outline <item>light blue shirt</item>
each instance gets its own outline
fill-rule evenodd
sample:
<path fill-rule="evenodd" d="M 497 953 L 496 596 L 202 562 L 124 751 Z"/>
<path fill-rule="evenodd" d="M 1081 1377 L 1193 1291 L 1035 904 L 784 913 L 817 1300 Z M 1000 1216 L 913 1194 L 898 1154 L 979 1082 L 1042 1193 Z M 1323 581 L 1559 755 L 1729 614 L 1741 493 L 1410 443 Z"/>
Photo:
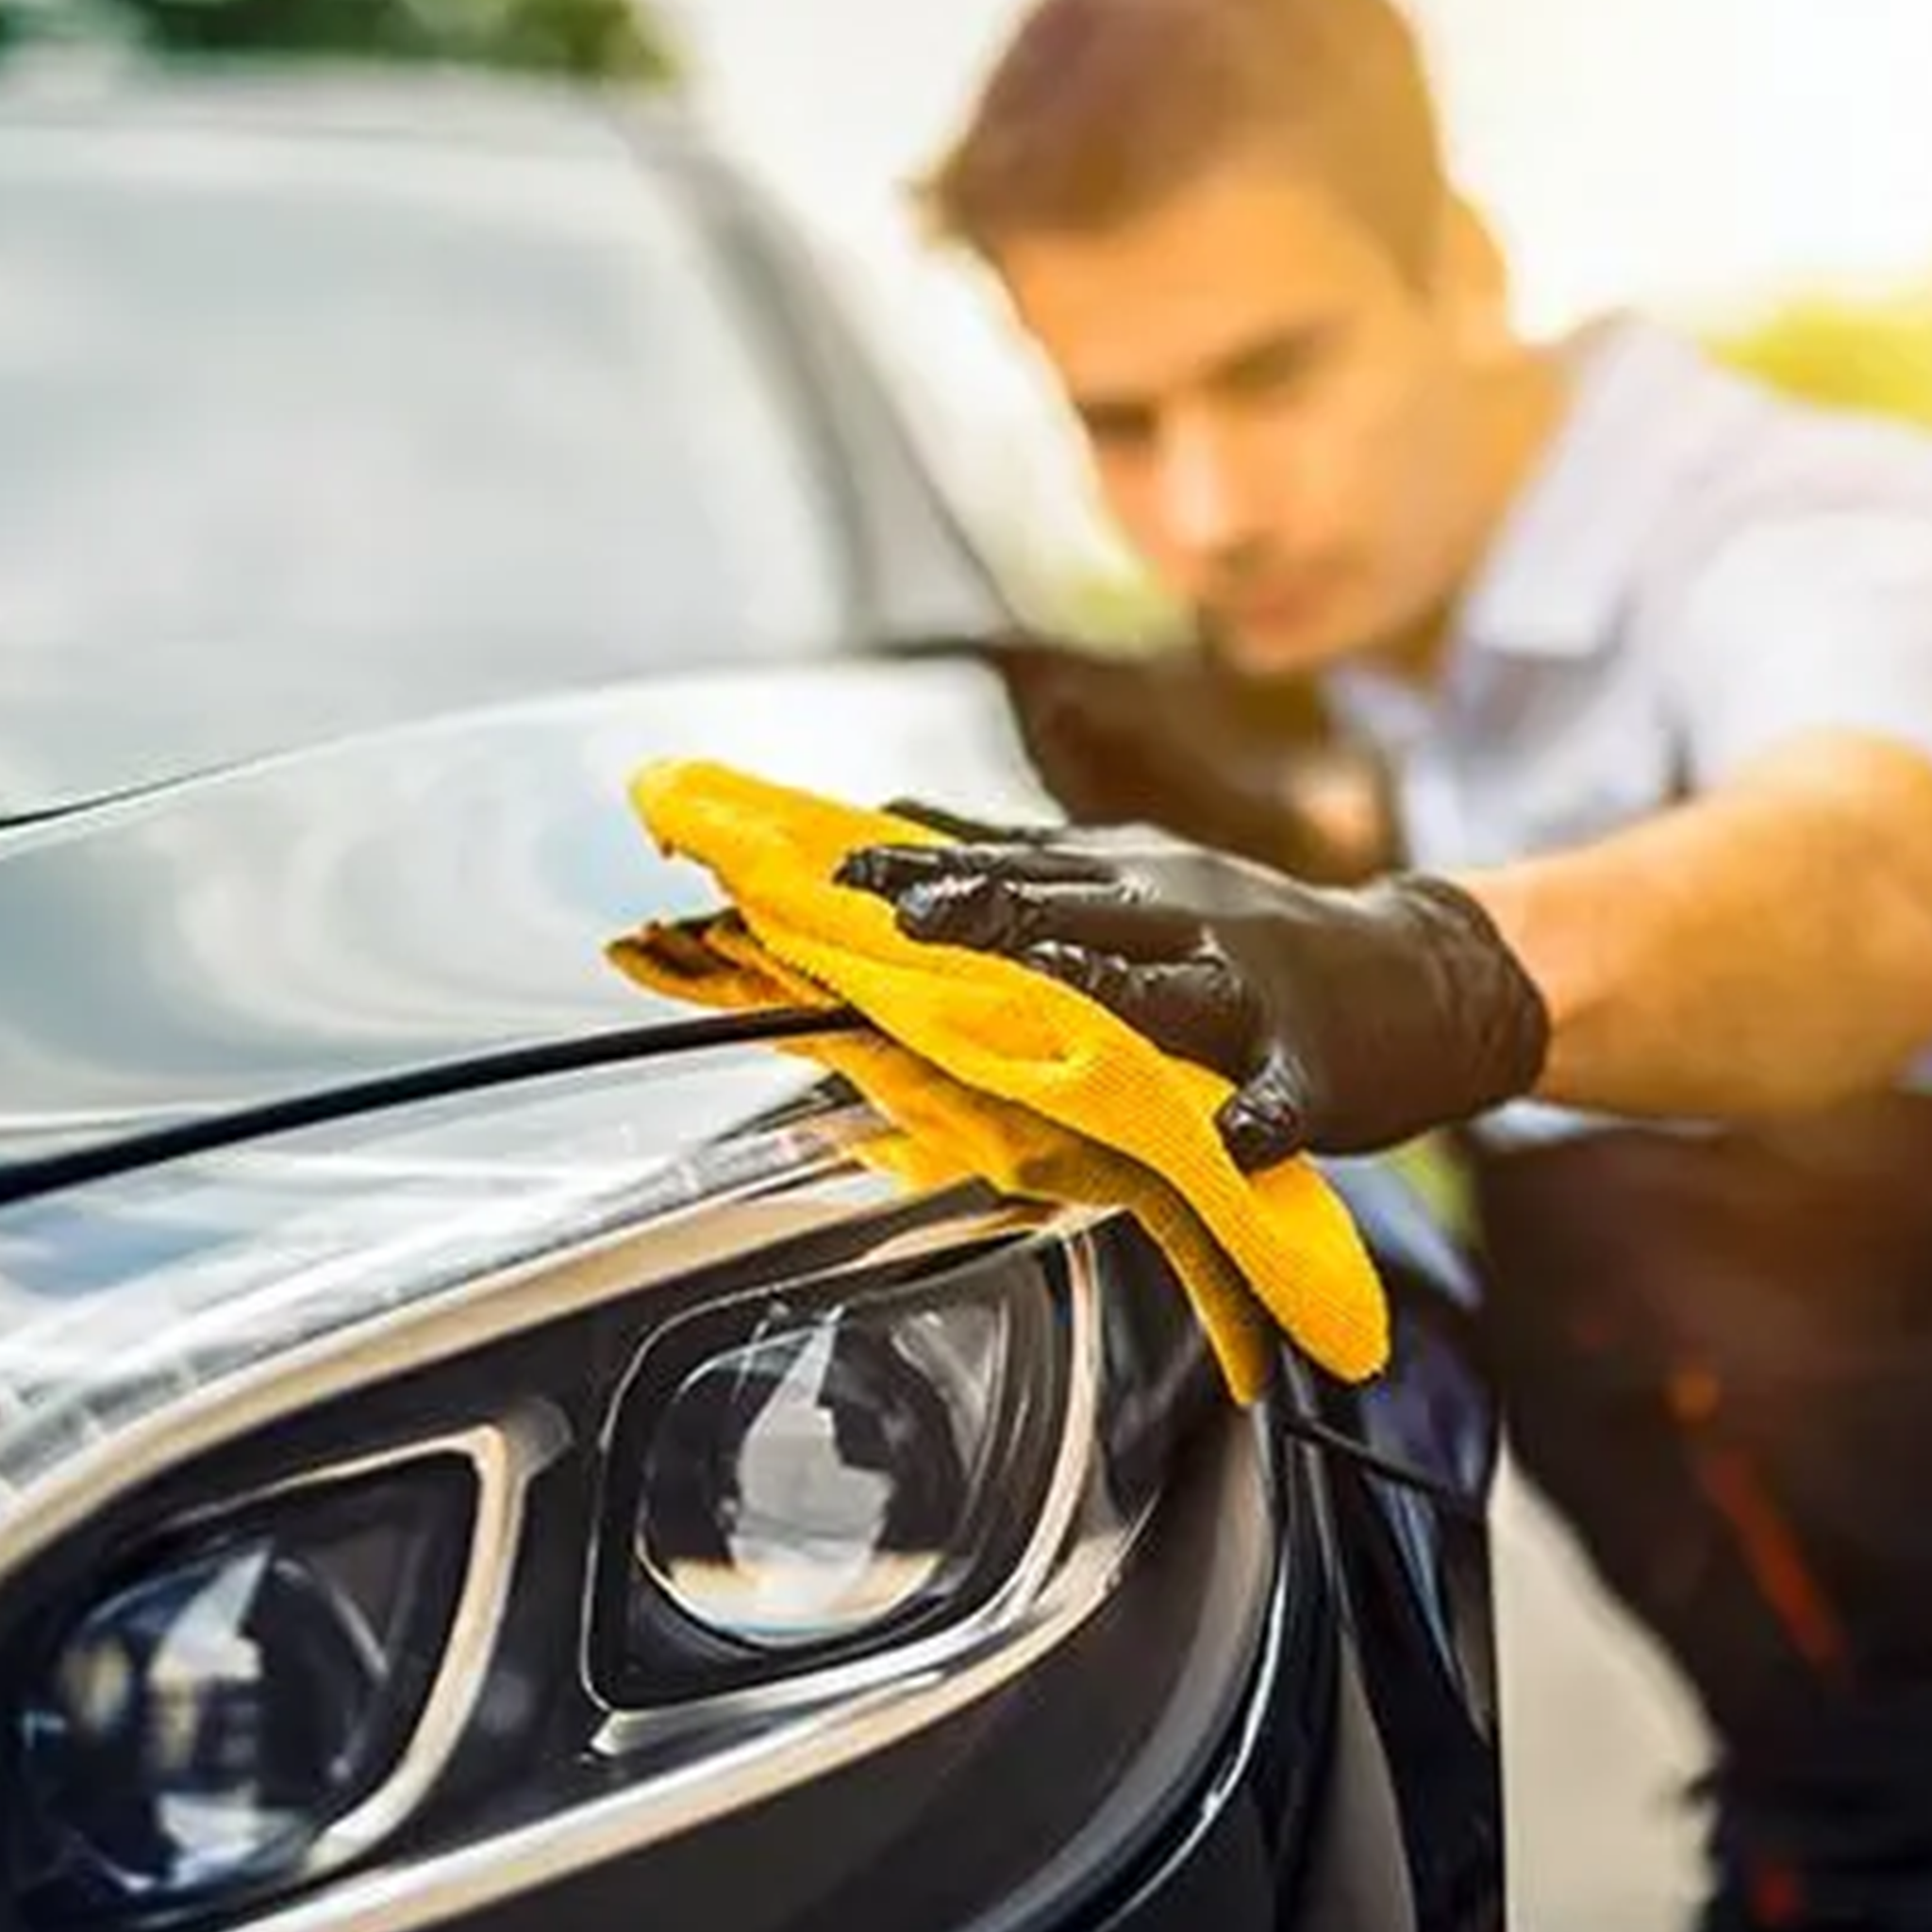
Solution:
<path fill-rule="evenodd" d="M 1328 678 L 1337 710 L 1391 756 L 1411 861 L 1434 872 L 1494 864 L 1598 839 L 1724 778 L 1755 756 L 1807 729 L 1849 728 L 1884 734 L 1932 755 L 1932 440 L 1892 425 L 1813 409 L 1721 369 L 1690 344 L 1650 324 L 1618 318 L 1589 330 L 1572 344 L 1573 394 L 1566 421 L 1459 608 L 1441 685 L 1428 695 L 1356 666 Z M 1588 1123 L 1543 1108 L 1514 1107 L 1491 1123 L 1503 1135 L 1568 1130 Z"/>

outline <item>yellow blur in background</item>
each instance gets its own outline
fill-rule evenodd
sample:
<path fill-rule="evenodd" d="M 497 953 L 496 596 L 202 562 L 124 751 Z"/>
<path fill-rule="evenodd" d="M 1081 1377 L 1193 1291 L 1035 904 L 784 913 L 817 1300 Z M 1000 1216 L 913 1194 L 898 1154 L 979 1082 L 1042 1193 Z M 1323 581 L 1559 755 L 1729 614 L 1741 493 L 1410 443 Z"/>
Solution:
<path fill-rule="evenodd" d="M 1821 297 L 1797 300 L 1774 311 L 1760 325 L 1712 339 L 1711 346 L 1735 367 L 1823 405 L 1896 417 L 1932 431 L 1932 291 L 1921 298 L 1859 303 Z"/>

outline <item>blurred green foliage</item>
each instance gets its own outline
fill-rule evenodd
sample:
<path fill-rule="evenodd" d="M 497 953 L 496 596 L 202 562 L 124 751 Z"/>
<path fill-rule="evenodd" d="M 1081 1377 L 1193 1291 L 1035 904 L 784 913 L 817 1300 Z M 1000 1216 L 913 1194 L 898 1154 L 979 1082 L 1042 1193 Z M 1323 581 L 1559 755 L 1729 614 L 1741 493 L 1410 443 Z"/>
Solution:
<path fill-rule="evenodd" d="M 680 64 L 666 25 L 641 0 L 91 0 L 84 12 L 98 31 L 111 25 L 152 52 L 191 57 L 309 56 L 451 62 L 651 84 L 666 84 L 679 77 Z M 0 45 L 60 33 L 67 0 L 0 0 Z"/>

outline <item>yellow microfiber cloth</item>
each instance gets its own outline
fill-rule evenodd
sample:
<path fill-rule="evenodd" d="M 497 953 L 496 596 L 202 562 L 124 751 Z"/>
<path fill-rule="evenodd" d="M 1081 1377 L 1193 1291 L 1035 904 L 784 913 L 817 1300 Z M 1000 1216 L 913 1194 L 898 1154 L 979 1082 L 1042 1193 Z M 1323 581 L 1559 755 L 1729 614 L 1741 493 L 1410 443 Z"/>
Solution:
<path fill-rule="evenodd" d="M 1212 1121 L 1231 1084 L 1213 1072 L 1165 1054 L 1084 994 L 1002 958 L 905 937 L 883 899 L 832 882 L 841 859 L 863 845 L 945 842 L 929 828 L 884 812 L 859 809 L 704 761 L 671 761 L 647 767 L 632 783 L 631 800 L 658 845 L 708 867 L 733 907 L 703 923 L 649 925 L 611 945 L 612 961 L 643 986 L 720 1008 L 851 1006 L 878 1031 L 824 1034 L 792 1047 L 848 1078 L 898 1131 L 866 1150 L 878 1164 L 925 1185 L 976 1175 L 1019 1197 L 1119 1207 L 1137 1216 L 1177 1271 L 1236 1399 L 1251 1402 L 1267 1384 L 1276 1351 L 1271 1317 L 1316 1361 L 1350 1381 L 1373 1375 L 1388 1356 L 1388 1319 L 1382 1290 L 1347 1209 L 1316 1171 L 1301 1159 L 1245 1176 L 1227 1156 Z"/>

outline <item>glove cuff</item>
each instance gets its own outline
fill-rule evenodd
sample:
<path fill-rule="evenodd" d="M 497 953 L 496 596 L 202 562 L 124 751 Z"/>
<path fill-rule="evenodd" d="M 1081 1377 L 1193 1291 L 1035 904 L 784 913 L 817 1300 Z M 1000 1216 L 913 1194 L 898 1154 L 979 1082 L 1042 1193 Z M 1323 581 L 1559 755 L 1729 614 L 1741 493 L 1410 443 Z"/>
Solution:
<path fill-rule="evenodd" d="M 1470 892 L 1440 876 L 1411 874 L 1390 879 L 1388 886 L 1424 930 L 1427 954 L 1439 977 L 1442 1011 L 1454 1021 L 1453 1034 L 1464 1043 L 1471 1114 L 1528 1094 L 1543 1073 L 1551 1041 L 1551 1016 L 1541 991 L 1483 906 Z"/>

